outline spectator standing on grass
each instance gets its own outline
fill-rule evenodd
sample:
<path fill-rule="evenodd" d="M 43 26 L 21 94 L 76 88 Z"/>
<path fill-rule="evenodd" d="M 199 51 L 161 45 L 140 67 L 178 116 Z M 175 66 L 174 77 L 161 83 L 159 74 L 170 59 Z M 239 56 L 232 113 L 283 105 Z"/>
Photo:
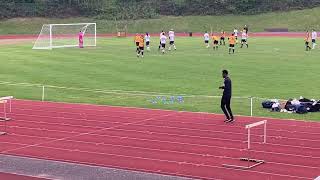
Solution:
<path fill-rule="evenodd" d="M 230 78 L 229 77 L 227 69 L 222 71 L 222 76 L 224 79 L 224 86 L 219 87 L 219 89 L 223 89 L 223 94 L 221 100 L 221 108 L 224 113 L 226 117 L 226 118 L 225 122 L 229 123 L 230 122 L 234 122 L 234 117 L 232 113 L 231 106 L 230 108 L 232 93 L 232 83 Z"/>
<path fill-rule="evenodd" d="M 315 49 L 316 44 L 317 46 L 316 41 L 317 37 L 317 33 L 313 28 L 312 32 L 311 37 L 312 35 L 312 49 Z"/>

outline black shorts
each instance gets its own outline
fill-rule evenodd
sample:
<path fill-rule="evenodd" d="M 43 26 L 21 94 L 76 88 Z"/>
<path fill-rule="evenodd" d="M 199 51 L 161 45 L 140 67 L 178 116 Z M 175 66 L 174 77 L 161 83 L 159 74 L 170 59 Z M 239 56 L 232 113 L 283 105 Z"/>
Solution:
<path fill-rule="evenodd" d="M 210 42 L 207 40 L 205 40 L 205 43 L 208 44 Z"/>
<path fill-rule="evenodd" d="M 139 42 L 136 42 L 136 46 L 139 46 Z"/>
<path fill-rule="evenodd" d="M 174 41 L 170 41 L 170 45 L 173 45 L 174 43 Z"/>
<path fill-rule="evenodd" d="M 247 42 L 247 40 L 246 39 L 242 39 L 241 42 Z"/>
<path fill-rule="evenodd" d="M 139 50 L 142 50 L 140 51 L 144 50 L 144 47 L 139 47 Z"/>
<path fill-rule="evenodd" d="M 316 39 L 312 39 L 312 43 L 316 43 Z"/>
<path fill-rule="evenodd" d="M 146 45 L 149 46 L 150 45 L 150 41 L 146 41 Z"/>
<path fill-rule="evenodd" d="M 220 40 L 224 41 L 226 39 L 223 37 L 221 37 Z"/>
<path fill-rule="evenodd" d="M 217 45 L 218 43 L 218 41 L 216 40 L 214 40 L 213 44 Z"/>
<path fill-rule="evenodd" d="M 233 44 L 229 44 L 229 47 L 235 47 L 235 45 Z"/>
<path fill-rule="evenodd" d="M 308 40 L 307 42 L 306 40 L 305 45 L 308 46 L 309 44 Z"/>
<path fill-rule="evenodd" d="M 161 44 L 161 47 L 164 48 L 166 47 L 166 44 Z"/>

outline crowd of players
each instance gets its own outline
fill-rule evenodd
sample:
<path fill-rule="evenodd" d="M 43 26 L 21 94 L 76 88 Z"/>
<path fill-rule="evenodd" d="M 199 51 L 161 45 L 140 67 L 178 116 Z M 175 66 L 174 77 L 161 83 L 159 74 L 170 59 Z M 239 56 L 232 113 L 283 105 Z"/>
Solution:
<path fill-rule="evenodd" d="M 210 49 L 210 41 L 212 45 L 214 51 L 218 50 L 219 46 L 225 46 L 227 38 L 229 45 L 228 51 L 230 55 L 235 53 L 235 48 L 238 43 L 238 38 L 240 38 L 240 48 L 249 47 L 248 42 L 248 28 L 246 24 L 240 32 L 236 27 L 233 31 L 230 36 L 227 37 L 226 32 L 222 30 L 220 35 L 216 35 L 211 32 L 211 36 L 207 31 L 203 34 L 205 46 Z M 150 49 L 150 40 L 151 38 L 149 33 L 144 34 L 136 34 L 134 41 L 136 46 L 137 57 L 143 57 L 144 53 L 145 45 L 148 52 Z M 307 31 L 306 34 L 305 41 L 306 51 L 308 51 L 315 48 L 316 45 L 317 33 L 314 29 L 312 32 Z M 162 30 L 159 37 L 160 42 L 158 50 L 164 55 L 166 51 L 167 38 L 166 33 Z M 171 51 L 172 49 L 176 50 L 175 41 L 175 33 L 172 28 L 168 33 L 169 41 L 169 45 L 168 50 Z M 311 44 L 312 41 L 312 47 L 310 46 Z"/>
<path fill-rule="evenodd" d="M 137 57 L 143 57 L 144 55 L 144 50 L 146 45 L 146 51 L 150 51 L 150 40 L 151 38 L 149 33 L 144 34 L 136 34 L 134 40 L 136 47 Z M 159 50 L 160 51 L 164 54 L 166 51 L 167 36 L 166 35 L 164 31 L 161 31 L 159 39 L 160 39 Z M 171 51 L 172 49 L 176 50 L 177 49 L 175 45 L 175 33 L 173 29 L 171 29 L 168 33 L 170 46 L 169 44 L 168 50 Z"/>
<path fill-rule="evenodd" d="M 241 32 L 238 31 L 236 27 L 228 38 L 225 31 L 222 30 L 219 38 L 218 36 L 217 36 L 212 33 L 211 34 L 211 40 L 213 48 L 213 50 L 218 50 L 219 45 L 222 46 L 222 45 L 225 46 L 225 40 L 227 37 L 229 44 L 229 54 L 234 53 L 235 51 L 235 46 L 238 42 L 238 38 L 239 32 L 241 35 L 241 44 L 240 48 L 243 48 L 244 44 L 247 48 L 249 47 L 248 42 L 248 28 L 245 24 L 245 26 Z M 204 37 L 204 41 L 207 48 L 211 47 L 210 46 L 210 36 L 208 32 L 205 32 Z"/>
<path fill-rule="evenodd" d="M 306 36 L 304 40 L 305 40 L 305 43 L 306 51 L 310 51 L 312 49 L 315 49 L 316 44 L 317 46 L 316 42 L 317 36 L 317 32 L 313 29 L 311 33 L 311 35 L 309 31 L 306 31 Z M 311 49 L 310 43 L 311 41 L 312 43 L 312 47 Z"/>

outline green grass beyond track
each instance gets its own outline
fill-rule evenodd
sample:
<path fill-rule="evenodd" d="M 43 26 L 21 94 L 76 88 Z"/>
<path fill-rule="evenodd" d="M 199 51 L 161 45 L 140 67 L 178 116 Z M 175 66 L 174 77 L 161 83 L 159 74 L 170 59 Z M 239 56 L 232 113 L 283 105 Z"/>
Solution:
<path fill-rule="evenodd" d="M 150 19 L 132 20 L 118 23 L 120 27 L 127 23 L 128 27 L 128 31 L 132 33 L 141 32 L 158 32 L 162 29 L 167 30 L 171 28 L 174 28 L 176 32 L 190 32 L 188 31 L 197 32 L 210 31 L 212 26 L 213 31 L 219 31 L 223 29 L 230 32 L 235 27 L 242 28 L 244 24 L 249 25 L 251 31 L 264 31 L 265 28 L 289 28 L 290 31 L 305 31 L 306 28 L 311 28 L 320 29 L 320 7 L 318 8 L 286 12 L 267 13 L 265 14 L 245 16 L 236 15 L 216 16 L 187 16 L 169 17 L 165 16 L 154 19 Z M 40 31 L 43 24 L 50 23 L 74 23 L 85 22 L 83 23 L 93 22 L 97 22 L 97 31 L 100 33 L 104 33 L 117 32 L 116 26 L 116 22 L 100 19 L 79 17 L 77 18 L 51 19 L 41 18 L 21 18 L 5 20 L 0 21 L 0 34 L 38 34 Z"/>
<path fill-rule="evenodd" d="M 262 38 L 249 40 L 250 45 L 248 49 L 236 49 L 236 54 L 232 55 L 227 54 L 227 47 L 220 47 L 216 53 L 211 49 L 205 49 L 202 38 L 177 38 L 176 43 L 178 50 L 162 55 L 157 50 L 158 38 L 154 38 L 152 44 L 152 51 L 146 53 L 144 59 L 137 59 L 132 38 L 112 38 L 98 39 L 98 47 L 81 49 L 71 48 L 48 50 L 32 50 L 32 43 L 16 45 L 0 45 L 0 86 L 0 96 L 13 95 L 17 98 L 21 98 L 41 100 L 42 89 L 40 85 L 45 85 L 45 99 L 52 101 L 76 102 L 139 107 L 212 112 L 220 113 L 220 99 L 209 96 L 218 96 L 222 94 L 218 88 L 222 83 L 221 70 L 226 68 L 230 71 L 233 82 L 233 95 L 243 97 L 249 96 L 287 99 L 302 96 L 310 98 L 320 99 L 319 73 L 320 65 L 319 59 L 320 55 L 320 47 L 310 52 L 304 52 L 303 39 L 287 38 Z M 261 108 L 261 100 L 254 100 L 254 115 L 287 118 L 320 120 L 320 113 L 310 113 L 306 115 L 298 115 L 278 113 L 271 113 Z M 250 115 L 250 101 L 245 98 L 238 99 L 233 98 L 233 107 L 235 114 Z M 165 104 L 161 103 L 151 104 L 151 99 L 166 93 L 168 98 L 172 95 L 184 95 L 184 103 Z M 2 82 L 39 84 L 39 86 L 11 85 Z M 66 89 L 52 87 L 47 85 L 70 88 Z M 75 90 L 78 88 L 86 88 L 91 90 Z"/>

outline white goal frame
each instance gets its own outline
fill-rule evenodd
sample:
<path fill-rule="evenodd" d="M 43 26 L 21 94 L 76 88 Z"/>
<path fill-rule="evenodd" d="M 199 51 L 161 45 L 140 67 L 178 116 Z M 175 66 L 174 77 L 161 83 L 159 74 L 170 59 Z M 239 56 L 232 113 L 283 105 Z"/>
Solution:
<path fill-rule="evenodd" d="M 39 35 L 38 35 L 37 39 L 34 44 L 33 49 L 47 49 L 60 48 L 77 47 L 80 45 L 78 44 L 72 44 L 58 45 L 54 45 L 54 36 L 53 38 L 54 32 L 52 31 L 53 27 L 70 26 L 84 26 L 85 28 L 84 33 L 83 31 L 84 37 L 84 41 L 86 41 L 86 28 L 89 26 L 94 26 L 93 38 L 93 43 L 91 44 L 86 44 L 83 46 L 88 47 L 95 47 L 97 43 L 97 30 L 96 23 L 74 23 L 70 24 L 45 24 L 43 25 Z M 37 46 L 37 42 L 42 40 L 41 34 L 48 26 L 49 28 L 48 36 L 47 34 L 44 39 L 48 38 L 47 39 L 48 41 L 48 45 L 44 46 Z M 77 37 L 77 35 L 79 31 L 75 31 L 74 33 Z"/>

